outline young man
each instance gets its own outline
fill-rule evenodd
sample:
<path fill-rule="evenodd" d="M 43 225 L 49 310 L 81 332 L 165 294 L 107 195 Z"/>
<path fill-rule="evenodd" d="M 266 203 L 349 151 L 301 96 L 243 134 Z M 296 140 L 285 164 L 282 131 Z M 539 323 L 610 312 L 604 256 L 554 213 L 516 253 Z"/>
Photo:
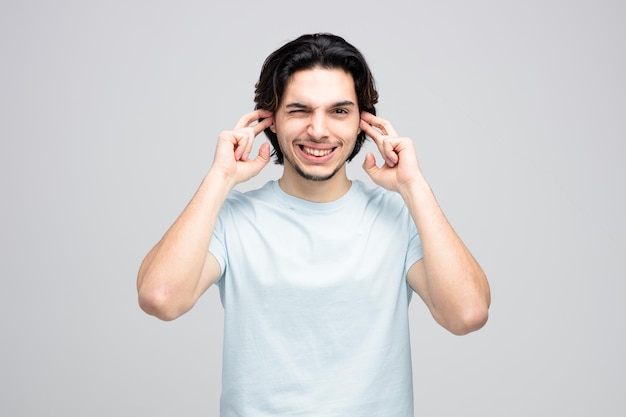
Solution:
<path fill-rule="evenodd" d="M 256 110 L 243 116 L 233 129 L 219 135 L 213 164 L 190 203 L 141 264 L 138 279 L 139 303 L 146 312 L 168 321 L 187 312 L 210 285 L 217 283 L 225 313 L 225 324 L 221 416 L 413 416 L 411 364 L 407 312 L 413 290 L 423 299 L 437 322 L 456 335 L 480 329 L 486 322 L 490 300 L 489 286 L 482 270 L 448 223 L 421 172 L 411 138 L 400 137 L 389 122 L 374 115 L 378 97 L 370 71 L 361 53 L 343 39 L 329 34 L 304 35 L 270 54 L 262 69 L 255 96 Z M 247 194 L 234 191 L 235 186 L 257 175 L 270 161 L 270 144 L 261 144 L 257 157 L 249 157 L 255 138 L 264 130 L 269 137 L 277 163 L 285 165 L 281 178 Z M 384 161 L 380 167 L 371 153 L 365 156 L 363 167 L 377 187 L 347 178 L 346 165 L 358 152 L 367 134 L 375 143 Z"/>

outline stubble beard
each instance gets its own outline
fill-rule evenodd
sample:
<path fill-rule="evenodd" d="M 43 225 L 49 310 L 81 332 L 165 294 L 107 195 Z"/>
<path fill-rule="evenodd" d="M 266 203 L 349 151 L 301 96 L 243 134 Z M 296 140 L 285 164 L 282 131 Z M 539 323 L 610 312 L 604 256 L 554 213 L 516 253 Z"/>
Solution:
<path fill-rule="evenodd" d="M 299 175 L 304 179 L 312 181 L 320 182 L 329 180 L 335 176 L 343 167 L 347 163 L 347 159 L 337 166 L 330 174 L 326 175 L 315 175 L 305 172 L 291 157 L 283 152 L 283 157 L 284 161 L 290 165 L 298 175 Z"/>

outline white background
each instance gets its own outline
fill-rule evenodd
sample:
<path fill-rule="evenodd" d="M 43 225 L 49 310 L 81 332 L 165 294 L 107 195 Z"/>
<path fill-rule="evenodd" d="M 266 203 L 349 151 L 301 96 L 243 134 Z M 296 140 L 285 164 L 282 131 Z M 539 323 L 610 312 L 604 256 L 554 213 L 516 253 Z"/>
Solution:
<path fill-rule="evenodd" d="M 417 416 L 623 416 L 626 412 L 625 269 L 626 95 L 626 3 L 619 1 L 460 1 L 300 2 L 124 1 L 5 1 L 0 2 L 0 243 L 0 416 L 217 416 L 219 399 L 222 311 L 216 288 L 211 288 L 190 313 L 173 322 L 164 323 L 142 313 L 136 303 L 135 277 L 142 258 L 179 214 L 209 168 L 217 134 L 253 108 L 253 89 L 263 60 L 270 52 L 302 33 L 329 31 L 343 36 L 362 51 L 370 63 L 380 92 L 379 115 L 390 120 L 401 134 L 414 139 L 424 172 L 451 222 L 487 272 L 494 293 L 490 321 L 482 331 L 463 337 L 452 336 L 436 325 L 417 297 L 410 306 Z M 273 165 L 244 187 L 256 187 L 281 173 Z M 360 168 L 361 154 L 349 168 L 351 177 L 366 179 Z"/>

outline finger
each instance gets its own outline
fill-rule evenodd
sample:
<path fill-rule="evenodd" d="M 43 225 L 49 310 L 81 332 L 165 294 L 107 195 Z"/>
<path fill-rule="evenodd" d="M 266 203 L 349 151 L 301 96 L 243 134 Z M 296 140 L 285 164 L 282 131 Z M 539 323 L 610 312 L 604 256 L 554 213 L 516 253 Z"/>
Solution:
<path fill-rule="evenodd" d="M 252 126 L 250 125 L 262 118 L 266 118 L 272 115 L 270 111 L 263 109 L 258 109 L 254 111 L 246 114 L 241 117 L 235 125 L 234 129 L 239 129 Z"/>
<path fill-rule="evenodd" d="M 256 136 L 265 130 L 273 125 L 274 121 L 272 114 L 270 112 L 270 114 L 261 120 L 259 120 L 257 124 L 253 125 L 252 128 L 254 132 L 255 137 Z"/>
<path fill-rule="evenodd" d="M 386 164 L 391 167 L 395 166 L 397 163 L 399 158 L 395 150 L 395 142 L 397 142 L 396 138 L 393 136 L 383 134 L 364 120 L 361 120 L 361 128 L 366 134 L 372 138 L 376 145 Z"/>
<path fill-rule="evenodd" d="M 232 131 L 232 135 L 234 139 L 235 151 L 235 160 L 246 160 L 251 152 L 255 138 L 258 134 L 273 124 L 273 118 L 270 113 L 272 112 L 256 111 L 243 116 L 238 122 L 237 125 L 245 124 L 249 123 L 251 118 L 261 114 L 270 115 L 250 127 L 241 127 Z"/>
<path fill-rule="evenodd" d="M 265 142 L 264 142 L 259 149 L 257 156 L 254 160 L 254 162 L 260 170 L 269 163 L 270 159 L 270 147 L 269 143 Z"/>
<path fill-rule="evenodd" d="M 399 157 L 396 151 L 395 152 L 395 147 L 393 141 L 389 138 L 383 141 L 383 146 L 382 155 L 385 160 L 386 164 L 392 167 L 396 165 L 398 161 Z"/>
<path fill-rule="evenodd" d="M 377 145 L 381 141 L 383 136 L 382 133 L 370 125 L 369 123 L 362 119 L 360 122 L 360 129 L 364 131 L 366 135 L 373 139 L 373 140 Z"/>
<path fill-rule="evenodd" d="M 242 157 L 243 160 L 247 160 L 249 155 L 252 150 L 256 136 L 269 127 L 273 124 L 273 117 L 269 116 L 253 126 L 245 129 L 249 133 L 249 137 Z"/>
<path fill-rule="evenodd" d="M 363 163 L 362 167 L 368 175 L 373 180 L 376 182 L 375 179 L 380 169 L 376 164 L 376 160 L 373 154 L 371 153 L 367 153 Z"/>
<path fill-rule="evenodd" d="M 269 163 L 270 159 L 270 144 L 266 142 L 261 145 L 258 155 L 253 160 L 247 161 L 241 167 L 241 175 L 240 180 L 244 181 L 254 176 L 258 175 L 261 170 Z"/>
<path fill-rule="evenodd" d="M 256 135 L 251 127 L 244 130 L 247 134 L 247 136 L 246 141 L 242 143 L 243 149 L 241 160 L 248 160 L 248 158 L 251 152 L 254 142 Z"/>
<path fill-rule="evenodd" d="M 235 160 L 244 160 L 244 154 L 249 153 L 249 144 L 253 139 L 251 139 L 252 131 L 248 128 L 245 129 L 241 129 L 233 132 L 233 136 L 235 140 L 234 146 L 235 144 L 234 154 Z"/>
<path fill-rule="evenodd" d="M 376 163 L 375 157 L 372 153 L 368 152 L 365 158 L 362 166 L 365 171 L 367 172 L 375 168 L 377 168 Z"/>
<path fill-rule="evenodd" d="M 367 123 L 367 124 L 376 128 L 385 136 L 398 136 L 397 132 L 396 132 L 391 123 L 387 120 L 376 116 L 368 112 L 361 112 L 361 119 Z"/>

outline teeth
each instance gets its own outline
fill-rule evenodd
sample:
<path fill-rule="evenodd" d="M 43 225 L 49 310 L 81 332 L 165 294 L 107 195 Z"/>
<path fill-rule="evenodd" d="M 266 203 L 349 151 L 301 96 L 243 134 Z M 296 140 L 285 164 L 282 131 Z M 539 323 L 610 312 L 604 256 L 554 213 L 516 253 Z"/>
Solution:
<path fill-rule="evenodd" d="M 325 150 L 319 149 L 315 149 L 306 147 L 302 147 L 303 151 L 308 154 L 311 155 L 318 157 L 325 156 L 331 153 L 333 149 L 323 149 Z"/>

